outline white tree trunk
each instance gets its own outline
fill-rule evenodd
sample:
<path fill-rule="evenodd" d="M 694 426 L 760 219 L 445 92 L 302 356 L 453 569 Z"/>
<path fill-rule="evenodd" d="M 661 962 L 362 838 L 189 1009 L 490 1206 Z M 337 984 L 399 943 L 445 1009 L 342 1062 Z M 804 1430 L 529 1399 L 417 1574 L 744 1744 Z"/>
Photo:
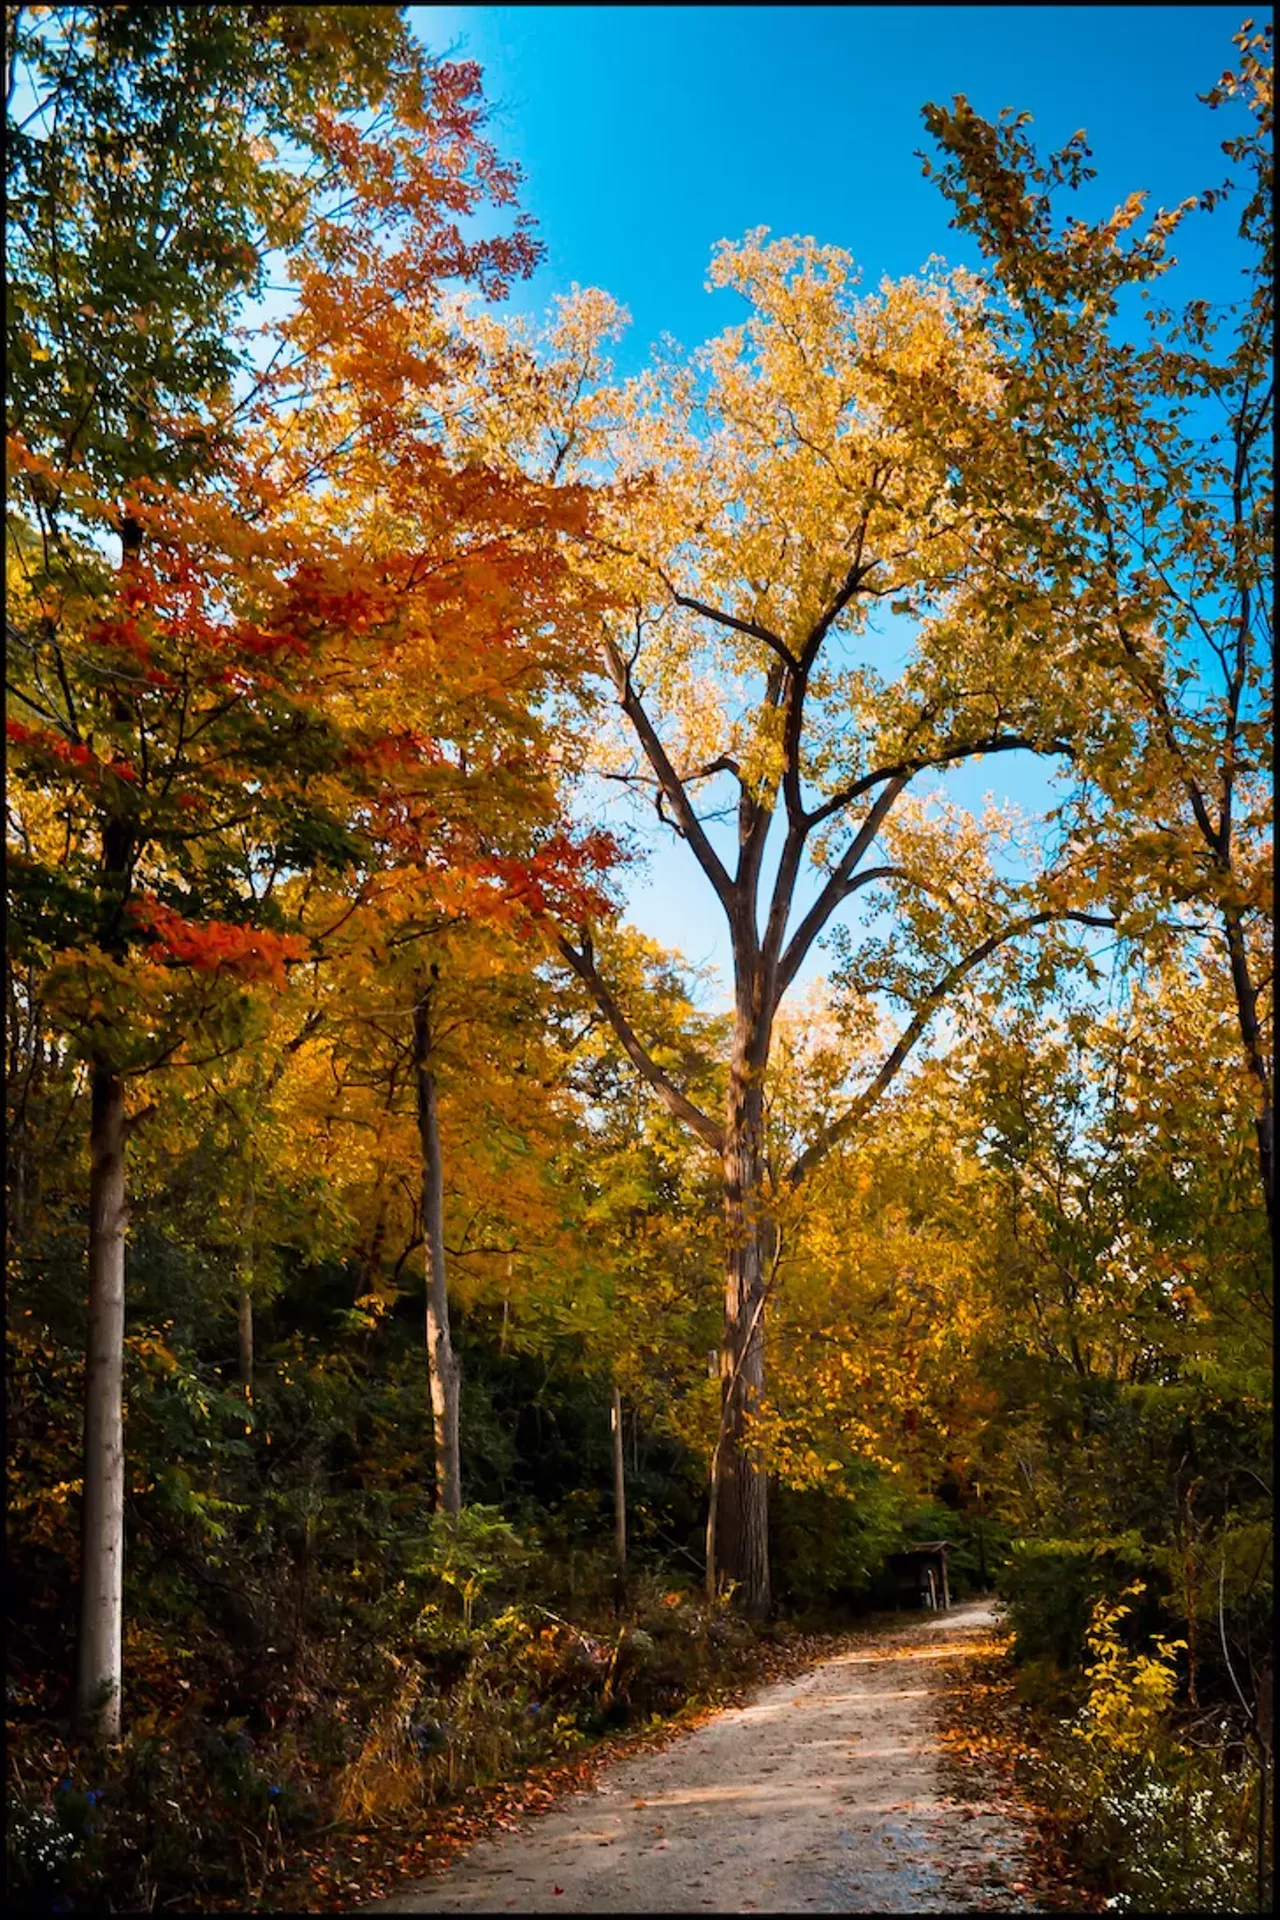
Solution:
<path fill-rule="evenodd" d="M 77 1722 L 84 1735 L 109 1741 L 119 1739 L 121 1709 L 124 1522 L 123 1374 L 126 1203 L 124 1169 L 125 1114 L 122 1077 L 97 1061 L 91 1071 L 89 1296 L 86 1359 L 81 1603 L 75 1705 Z"/>
<path fill-rule="evenodd" d="M 444 1235 L 443 1172 L 429 1010 L 433 988 L 428 987 L 417 1001 L 414 1020 L 418 1123 L 422 1161 L 422 1205 L 426 1291 L 426 1339 L 432 1412 L 438 1510 L 457 1515 L 462 1506 L 459 1426 L 460 1366 L 451 1344 Z"/>
<path fill-rule="evenodd" d="M 721 1352 L 722 1409 L 719 1437 L 713 1454 L 707 1530 L 707 1587 L 712 1598 L 726 1581 L 735 1583 L 739 1603 L 751 1617 L 765 1617 L 771 1604 L 768 1534 L 767 1474 L 751 1455 L 747 1430 L 752 1409 L 764 1386 L 763 1300 L 764 1277 L 761 1162 L 763 1112 L 758 1074 L 753 1076 L 746 1063 L 745 1035 L 740 1037 L 733 1064 L 724 1138 L 723 1172 L 726 1249 L 724 1334 Z"/>

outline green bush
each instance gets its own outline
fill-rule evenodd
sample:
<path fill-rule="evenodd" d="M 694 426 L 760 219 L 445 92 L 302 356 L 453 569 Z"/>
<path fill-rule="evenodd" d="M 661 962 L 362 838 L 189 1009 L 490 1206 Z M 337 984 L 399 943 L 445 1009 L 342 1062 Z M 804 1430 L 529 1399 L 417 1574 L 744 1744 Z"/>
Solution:
<path fill-rule="evenodd" d="M 1087 1660 L 1087 1638 L 1094 1606 L 1105 1593 L 1117 1591 L 1134 1572 L 1149 1572 L 1149 1556 L 1138 1534 L 1132 1533 L 1109 1539 L 1077 1540 L 1015 1540 L 998 1578 L 998 1590 L 1007 1605 L 1015 1661 L 1023 1667 L 1043 1663 L 1061 1674 L 1082 1670 Z M 1141 1630 L 1153 1608 L 1148 1605 L 1134 1629 Z"/>
<path fill-rule="evenodd" d="M 844 1479 L 850 1490 L 840 1494 L 779 1486 L 772 1506 L 771 1529 L 775 1591 L 780 1605 L 795 1612 L 820 1611 L 841 1604 L 868 1602 L 887 1555 L 901 1542 L 908 1505 L 902 1490 L 888 1475 L 870 1465 L 846 1468 Z"/>

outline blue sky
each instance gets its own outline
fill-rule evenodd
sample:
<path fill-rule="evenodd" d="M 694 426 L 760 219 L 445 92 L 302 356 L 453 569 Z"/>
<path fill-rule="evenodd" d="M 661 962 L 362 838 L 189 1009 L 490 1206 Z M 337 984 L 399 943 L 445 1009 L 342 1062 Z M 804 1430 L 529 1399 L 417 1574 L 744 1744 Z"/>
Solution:
<path fill-rule="evenodd" d="M 963 94 L 988 118 L 1007 105 L 1031 112 L 1042 149 L 1087 128 L 1098 174 L 1080 211 L 1105 212 L 1136 188 L 1166 207 L 1223 178 L 1227 120 L 1196 102 L 1234 57 L 1231 39 L 1249 10 L 1230 6 L 412 7 L 410 17 L 430 47 L 476 59 L 484 69 L 496 143 L 525 173 L 521 205 L 536 217 L 548 256 L 536 279 L 516 292 L 513 305 L 538 310 L 573 282 L 604 287 L 630 310 L 633 328 L 615 356 L 620 373 L 641 367 L 663 333 L 691 348 L 738 317 L 732 297 L 703 291 L 712 245 L 758 225 L 846 247 L 862 265 L 865 283 L 916 271 L 932 252 L 955 264 L 977 264 L 968 242 L 948 230 L 946 202 L 920 172 L 923 103 Z M 638 926 L 694 961 L 724 966 L 728 950 L 718 910 L 688 854 L 666 846 L 631 890 L 630 911 Z M 1236 295 L 1231 217 L 1194 221 L 1179 238 L 1179 288 L 1223 301 Z M 949 778 L 948 792 L 971 805 L 989 788 L 1033 809 L 1046 793 L 1044 778 L 1009 755 Z"/>

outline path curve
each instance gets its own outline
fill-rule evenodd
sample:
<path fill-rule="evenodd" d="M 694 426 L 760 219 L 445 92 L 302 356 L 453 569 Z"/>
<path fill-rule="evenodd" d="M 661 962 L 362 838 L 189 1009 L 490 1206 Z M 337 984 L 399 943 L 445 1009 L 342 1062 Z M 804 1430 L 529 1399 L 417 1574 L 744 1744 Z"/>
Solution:
<path fill-rule="evenodd" d="M 741 1708 L 726 1711 L 662 1750 L 607 1768 L 593 1790 L 573 1795 L 511 1832 L 481 1841 L 449 1869 L 363 1908 L 367 1913 L 602 1913 L 625 1912 L 901 1913 L 1038 1912 L 1020 1884 L 1028 1877 L 1022 1832 L 1000 1805 L 953 1798 L 942 1775 L 933 1704 L 965 1653 L 987 1635 L 996 1617 L 984 1603 L 904 1620 L 863 1638 L 798 1678 L 765 1687 Z"/>

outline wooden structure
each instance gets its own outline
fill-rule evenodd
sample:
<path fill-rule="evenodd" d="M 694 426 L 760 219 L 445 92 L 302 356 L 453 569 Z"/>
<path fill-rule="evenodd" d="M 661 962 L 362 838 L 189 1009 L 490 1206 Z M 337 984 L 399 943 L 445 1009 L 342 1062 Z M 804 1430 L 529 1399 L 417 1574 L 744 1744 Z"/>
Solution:
<path fill-rule="evenodd" d="M 948 1555 L 953 1543 L 942 1540 L 907 1545 L 888 1557 L 888 1568 L 894 1583 L 895 1610 L 904 1606 L 946 1610 L 950 1605 Z"/>

